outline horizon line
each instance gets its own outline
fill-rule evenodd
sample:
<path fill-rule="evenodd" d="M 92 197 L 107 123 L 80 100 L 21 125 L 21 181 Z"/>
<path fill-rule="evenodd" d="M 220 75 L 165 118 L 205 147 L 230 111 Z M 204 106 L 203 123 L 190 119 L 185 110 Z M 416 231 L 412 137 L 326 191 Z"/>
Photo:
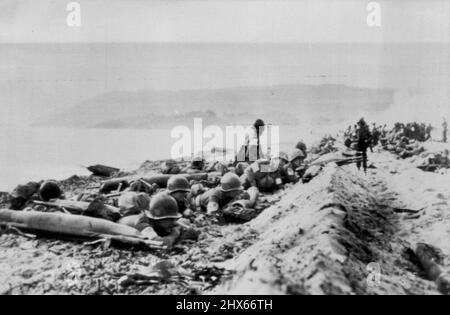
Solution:
<path fill-rule="evenodd" d="M 59 42 L 55 41 L 32 41 L 14 42 L 0 41 L 0 44 L 8 45 L 47 44 L 144 44 L 167 45 L 322 45 L 331 44 L 352 45 L 356 45 L 360 44 L 365 45 L 369 44 L 374 45 L 392 44 L 397 45 L 405 45 L 432 44 L 449 45 L 450 41 L 446 42 L 442 41 L 407 41 L 403 42 L 395 41 L 382 41 L 384 42 L 368 41 L 326 41 L 294 42 L 296 41 L 269 42 L 257 41 L 253 42 L 237 41 L 234 42 L 230 41 L 192 41 L 188 42 L 174 41 L 156 41 L 152 42 L 140 41 L 112 41 L 108 42 L 100 41 L 63 41 Z"/>

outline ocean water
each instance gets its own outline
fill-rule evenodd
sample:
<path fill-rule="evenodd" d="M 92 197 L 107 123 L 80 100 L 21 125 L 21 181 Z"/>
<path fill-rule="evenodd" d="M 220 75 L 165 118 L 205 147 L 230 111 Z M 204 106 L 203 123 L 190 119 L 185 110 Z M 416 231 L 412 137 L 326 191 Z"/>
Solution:
<path fill-rule="evenodd" d="M 39 128 L 4 126 L 0 128 L 1 153 L 0 158 L 0 191 L 9 191 L 19 184 L 33 180 L 52 179 L 64 179 L 74 175 L 89 175 L 90 173 L 83 167 L 95 164 L 105 164 L 125 170 L 133 170 L 139 167 L 145 160 L 157 160 L 170 158 L 172 147 L 178 139 L 171 137 L 171 130 L 101 129 L 47 128 Z M 298 126 L 280 126 L 279 143 L 280 150 L 287 151 L 291 150 L 297 141 L 301 139 L 310 145 L 319 140 L 324 133 L 336 131 L 336 126 L 312 126 L 304 124 Z M 208 142 L 205 137 L 204 143 Z"/>
<path fill-rule="evenodd" d="M 2 146 L 0 157 L 0 191 L 8 191 L 17 184 L 31 180 L 52 179 L 63 179 L 75 174 L 86 175 L 90 173 L 82 166 L 88 166 L 94 164 L 105 164 L 128 170 L 134 169 L 147 159 L 160 159 L 168 157 L 170 150 L 170 132 L 162 130 L 123 130 L 89 129 L 43 128 L 13 127 L 1 127 L 0 139 Z"/>
<path fill-rule="evenodd" d="M 335 84 L 368 88 L 390 88 L 396 90 L 395 99 L 387 111 L 373 113 L 348 113 L 348 123 L 353 122 L 361 116 L 366 116 L 369 121 L 386 122 L 417 120 L 430 122 L 439 127 L 443 116 L 450 116 L 450 44 L 444 44 L 205 44 L 111 44 L 0 44 L 0 153 L 0 191 L 9 190 L 19 183 L 49 178 L 60 179 L 76 174 L 88 174 L 82 166 L 101 163 L 129 170 L 137 168 L 143 161 L 169 158 L 175 139 L 171 139 L 171 130 L 163 130 L 36 128 L 27 127 L 40 118 L 71 108 L 87 100 L 115 91 L 211 89 L 226 87 L 268 86 L 288 84 L 311 85 Z M 308 115 L 313 117 L 322 113 L 307 113 L 299 126 L 281 127 L 280 148 L 288 151 L 299 138 L 311 144 L 324 134 L 333 132 L 346 126 L 326 125 L 310 125 Z M 326 117 L 332 124 L 334 117 Z"/>
<path fill-rule="evenodd" d="M 213 89 L 228 87 L 291 85 L 314 85 L 335 84 L 368 88 L 389 88 L 398 91 L 395 105 L 413 108 L 415 112 L 421 107 L 433 105 L 441 111 L 445 111 L 450 101 L 450 44 L 429 43 L 399 44 L 384 43 L 374 44 L 341 43 L 267 44 L 215 44 L 209 43 L 193 44 L 112 43 L 106 44 L 0 44 L 0 122 L 33 123 L 36 119 L 77 105 L 85 101 L 113 91 Z"/>

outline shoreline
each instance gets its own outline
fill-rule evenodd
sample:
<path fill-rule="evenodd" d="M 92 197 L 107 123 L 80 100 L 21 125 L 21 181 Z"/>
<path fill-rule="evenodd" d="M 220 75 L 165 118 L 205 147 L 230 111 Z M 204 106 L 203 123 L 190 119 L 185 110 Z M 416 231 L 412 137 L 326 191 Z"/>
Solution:
<path fill-rule="evenodd" d="M 445 270 L 450 270 L 450 247 L 447 241 L 450 236 L 448 206 L 450 202 L 450 169 L 442 169 L 437 172 L 426 172 L 417 168 L 419 155 L 403 159 L 396 153 L 377 147 L 369 156 L 369 169 L 366 175 L 352 164 L 341 166 L 330 164 L 308 183 L 289 185 L 282 190 L 260 196 L 257 206 L 261 210 L 257 217 L 243 224 L 220 224 L 206 217 L 193 223 L 202 233 L 198 241 L 179 244 L 171 253 L 114 248 L 52 238 L 27 239 L 23 236 L 0 233 L 0 276 L 0 292 L 11 294 L 189 294 L 287 294 L 438 294 L 442 288 L 425 277 L 421 266 L 413 258 L 417 244 L 426 243 L 442 251 L 444 259 L 440 262 Z M 181 268 L 194 279 L 201 276 L 206 277 L 202 284 L 191 279 L 186 283 L 173 280 L 148 286 L 139 284 L 120 285 L 120 275 L 129 274 L 145 266 L 169 262 Z M 95 192 L 102 178 L 91 176 L 73 176 L 58 182 L 70 198 L 89 191 Z M 146 161 L 136 170 L 120 173 L 113 177 L 158 174 L 165 160 Z M 421 143 L 425 148 L 424 154 L 445 150 L 450 144 L 429 141 Z M 379 267 L 382 273 L 379 282 L 368 283 L 368 265 Z M 83 277 L 74 285 L 63 276 L 72 273 L 74 264 Z M 342 144 L 336 143 L 338 150 L 342 150 Z M 7 287 L 5 283 L 13 283 L 14 287 Z"/>

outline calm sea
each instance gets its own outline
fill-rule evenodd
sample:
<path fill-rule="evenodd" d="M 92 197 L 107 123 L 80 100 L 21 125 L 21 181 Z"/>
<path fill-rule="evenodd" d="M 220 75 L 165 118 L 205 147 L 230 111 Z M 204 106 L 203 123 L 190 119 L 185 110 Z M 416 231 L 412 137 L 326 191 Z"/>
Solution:
<path fill-rule="evenodd" d="M 9 191 L 18 184 L 33 180 L 52 179 L 64 179 L 73 175 L 86 175 L 90 173 L 82 166 L 88 166 L 94 164 L 105 164 L 125 170 L 133 170 L 139 167 L 145 160 L 157 160 L 171 158 L 171 148 L 177 140 L 171 137 L 171 130 L 100 129 L 39 128 L 24 128 L 2 126 L 0 130 L 1 153 L 0 158 L 0 191 Z M 336 126 L 328 126 L 314 127 L 306 125 L 299 126 L 280 126 L 280 150 L 289 151 L 298 140 L 302 139 L 310 145 L 319 139 L 324 133 L 336 130 Z M 203 138 L 206 144 L 207 138 Z"/>

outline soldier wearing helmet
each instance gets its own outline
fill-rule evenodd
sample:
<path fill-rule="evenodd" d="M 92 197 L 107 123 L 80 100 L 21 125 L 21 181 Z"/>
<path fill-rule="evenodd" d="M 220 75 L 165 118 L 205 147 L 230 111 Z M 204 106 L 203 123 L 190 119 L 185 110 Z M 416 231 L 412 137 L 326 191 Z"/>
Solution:
<path fill-rule="evenodd" d="M 191 206 L 195 209 L 199 211 L 205 211 L 208 213 L 212 213 L 217 211 L 221 209 L 229 203 L 234 200 L 242 193 L 243 189 L 241 182 L 239 178 L 236 174 L 232 173 L 227 173 L 222 177 L 221 181 L 220 186 L 209 190 L 200 195 L 196 197 L 191 199 Z"/>
<path fill-rule="evenodd" d="M 181 172 L 187 174 L 191 174 L 203 172 L 205 171 L 205 160 L 204 160 L 202 155 L 197 155 L 191 160 L 190 165 L 182 169 Z"/>
<path fill-rule="evenodd" d="M 276 156 L 274 158 L 279 160 L 283 165 L 283 166 L 289 163 L 289 157 L 287 153 L 283 152 L 278 152 L 280 153 Z"/>
<path fill-rule="evenodd" d="M 181 171 L 180 166 L 179 168 L 178 163 L 174 160 L 169 160 L 165 161 L 162 167 L 162 170 L 161 170 L 163 174 L 179 174 Z"/>
<path fill-rule="evenodd" d="M 261 137 L 265 130 L 265 123 L 262 119 L 257 119 L 252 126 L 248 127 L 245 132 L 245 138 L 244 142 L 239 151 L 236 157 L 235 164 L 242 162 L 254 162 L 262 158 L 263 158 L 263 154 L 261 146 Z"/>
<path fill-rule="evenodd" d="M 308 157 L 307 152 L 307 147 L 305 143 L 301 140 L 296 144 L 295 148 L 301 150 L 304 154 L 306 159 L 307 155 Z"/>
<path fill-rule="evenodd" d="M 191 168 L 194 169 L 201 171 L 202 171 L 205 165 L 205 161 L 202 156 L 195 156 L 191 162 Z"/>
<path fill-rule="evenodd" d="M 306 154 L 300 149 L 297 148 L 293 150 L 289 156 L 289 163 L 283 167 L 282 175 L 283 173 L 285 178 L 284 180 L 289 183 L 296 183 L 300 180 L 301 176 L 298 172 L 302 165 L 306 157 Z"/>
<path fill-rule="evenodd" d="M 282 187 L 283 182 L 280 170 L 285 164 L 285 158 L 287 157 L 281 154 L 278 156 L 269 161 L 270 160 L 260 160 L 256 161 L 246 169 L 244 174 L 241 178 L 241 182 L 242 182 L 245 189 L 252 187 L 256 187 L 261 191 L 267 192 L 271 192 Z"/>
<path fill-rule="evenodd" d="M 445 118 L 443 118 L 442 129 L 443 127 L 443 142 L 446 143 L 447 141 L 448 128 L 448 124 Z"/>
<path fill-rule="evenodd" d="M 20 185 L 15 188 L 8 196 L 8 200 L 10 204 L 8 208 L 15 210 L 21 210 L 26 207 L 31 200 L 38 198 L 43 201 L 48 201 L 54 199 L 64 198 L 64 194 L 57 182 L 53 181 L 45 181 L 41 183 L 30 182 L 25 185 Z"/>
<path fill-rule="evenodd" d="M 291 177 L 289 174 L 288 170 L 290 159 L 289 155 L 288 154 L 284 152 L 280 152 L 280 153 L 277 158 L 276 158 L 279 164 L 279 167 L 278 167 L 281 178 L 283 182 L 283 184 L 285 184 L 293 182 Z"/>
<path fill-rule="evenodd" d="M 186 239 L 187 234 L 191 238 L 197 239 L 199 233 L 192 228 L 179 224 L 178 220 L 182 217 L 178 210 L 178 208 L 176 200 L 166 192 L 161 192 L 152 197 L 150 204 L 149 211 L 145 211 L 138 215 L 128 216 L 121 219 L 118 223 L 127 225 L 133 227 L 142 232 L 142 234 L 151 239 L 161 241 L 170 248 L 175 242 L 181 239 Z"/>
<path fill-rule="evenodd" d="M 182 175 L 177 175 L 172 177 L 168 180 L 167 187 L 167 193 L 171 195 L 175 199 L 177 203 L 179 212 L 184 213 L 189 207 L 188 197 L 191 191 L 190 185 L 187 179 Z"/>
<path fill-rule="evenodd" d="M 370 147 L 371 135 L 369 128 L 363 118 L 362 117 L 358 123 L 359 129 L 358 127 L 357 138 L 357 150 L 359 155 L 362 156 L 362 164 L 359 160 L 357 163 L 357 167 L 359 171 L 361 168 L 361 163 L 365 172 L 367 172 L 367 163 L 368 159 L 367 154 L 367 149 Z M 404 134 L 403 130 L 401 137 L 399 134 L 399 140 Z M 401 129 L 404 130 L 404 127 Z"/>
<path fill-rule="evenodd" d="M 294 149 L 291 153 L 289 157 L 289 164 L 294 167 L 296 168 L 301 166 L 303 161 L 305 160 L 306 156 L 303 150 L 298 149 Z"/>
<path fill-rule="evenodd" d="M 236 175 L 241 176 L 242 176 L 249 165 L 248 163 L 244 162 L 239 162 L 235 167 L 234 171 Z"/>
<path fill-rule="evenodd" d="M 39 197 L 44 201 L 48 201 L 52 199 L 55 199 L 60 198 L 64 195 L 58 184 L 54 181 L 46 181 L 40 186 L 39 191 Z"/>

